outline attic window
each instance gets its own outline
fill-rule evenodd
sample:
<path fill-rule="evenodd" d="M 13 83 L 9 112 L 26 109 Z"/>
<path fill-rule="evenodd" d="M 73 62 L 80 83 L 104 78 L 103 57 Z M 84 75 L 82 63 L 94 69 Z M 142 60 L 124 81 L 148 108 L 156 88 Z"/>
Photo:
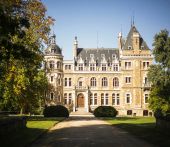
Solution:
<path fill-rule="evenodd" d="M 115 60 L 116 59 L 116 55 L 114 54 L 112 54 L 112 59 Z"/>
<path fill-rule="evenodd" d="M 131 48 L 132 50 L 132 46 L 128 46 L 129 51 Z"/>
<path fill-rule="evenodd" d="M 141 49 L 144 49 L 144 46 L 141 46 Z"/>
<path fill-rule="evenodd" d="M 90 54 L 90 58 L 94 58 L 94 54 Z"/>
<path fill-rule="evenodd" d="M 104 58 L 106 56 L 103 54 L 101 54 L 101 57 Z"/>
<path fill-rule="evenodd" d="M 54 53 L 54 49 L 51 49 L 51 53 Z"/>

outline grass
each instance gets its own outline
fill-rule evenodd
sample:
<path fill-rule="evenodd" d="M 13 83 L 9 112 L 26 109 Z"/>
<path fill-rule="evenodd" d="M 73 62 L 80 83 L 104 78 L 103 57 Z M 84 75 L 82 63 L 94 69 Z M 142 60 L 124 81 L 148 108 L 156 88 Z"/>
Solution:
<path fill-rule="evenodd" d="M 12 132 L 9 134 L 4 135 L 1 137 L 0 138 L 1 142 L 0 140 L 1 147 L 20 147 L 31 146 L 29 145 L 44 133 L 50 128 L 60 121 L 61 121 L 65 118 L 52 118 L 34 117 L 28 117 L 27 126 L 27 128 L 21 129 L 17 131 Z"/>
<path fill-rule="evenodd" d="M 156 122 L 155 118 L 151 117 L 117 117 L 115 118 L 105 118 L 105 120 L 106 120 L 113 125 L 126 131 L 131 134 L 148 142 L 154 145 L 163 147 L 170 146 L 170 132 L 169 132 L 165 130 L 161 130 L 157 128 L 156 129 L 155 120 Z"/>

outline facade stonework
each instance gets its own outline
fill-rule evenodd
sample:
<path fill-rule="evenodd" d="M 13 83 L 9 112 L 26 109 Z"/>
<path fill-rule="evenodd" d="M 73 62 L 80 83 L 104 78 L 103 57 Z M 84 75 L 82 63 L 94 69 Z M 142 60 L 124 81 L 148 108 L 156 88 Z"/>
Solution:
<path fill-rule="evenodd" d="M 79 109 L 83 109 L 87 112 L 92 111 L 97 107 L 101 105 L 106 105 L 115 107 L 120 115 L 125 115 L 148 116 L 152 113 L 148 108 L 148 102 L 150 86 L 148 82 L 147 75 L 148 67 L 152 64 L 153 58 L 151 51 L 139 33 L 135 26 L 132 26 L 126 40 L 123 39 L 121 33 L 119 33 L 118 38 L 118 48 L 89 48 L 87 49 L 78 47 L 78 41 L 76 36 L 75 38 L 73 52 L 74 60 L 64 60 L 62 55 L 61 50 L 55 43 L 54 38 L 50 40 L 49 46 L 46 50 L 44 58 L 46 62 L 47 76 L 51 85 L 51 86 L 47 91 L 47 96 L 46 101 L 47 105 L 53 105 L 62 104 L 69 108 L 72 111 L 78 111 Z"/>

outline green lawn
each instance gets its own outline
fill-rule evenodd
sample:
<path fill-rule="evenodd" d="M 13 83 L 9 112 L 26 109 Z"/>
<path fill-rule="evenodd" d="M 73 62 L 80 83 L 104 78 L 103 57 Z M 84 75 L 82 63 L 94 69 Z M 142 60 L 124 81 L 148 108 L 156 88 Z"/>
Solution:
<path fill-rule="evenodd" d="M 50 128 L 60 121 L 61 121 L 65 118 L 51 118 L 35 117 L 37 118 L 32 117 L 30 118 L 28 118 L 27 124 L 27 128 L 12 132 L 1 137 L 0 140 L 0 146 L 3 147 L 20 147 L 29 146 L 31 142 L 35 140 L 41 135 L 44 133 Z"/>
<path fill-rule="evenodd" d="M 118 117 L 114 118 L 105 118 L 105 120 L 106 120 L 113 125 L 124 130 L 137 137 L 147 141 L 148 142 L 157 146 L 166 147 L 166 146 L 170 146 L 170 132 L 169 132 L 165 130 L 161 130 L 155 127 L 155 118 L 151 117 Z"/>

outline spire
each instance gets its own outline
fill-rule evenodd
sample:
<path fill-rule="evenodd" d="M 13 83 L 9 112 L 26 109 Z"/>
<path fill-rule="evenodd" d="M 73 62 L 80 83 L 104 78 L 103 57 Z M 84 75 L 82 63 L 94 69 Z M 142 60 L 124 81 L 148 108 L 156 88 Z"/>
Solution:
<path fill-rule="evenodd" d="M 74 43 L 73 53 L 73 57 L 76 58 L 77 57 L 77 53 L 78 43 L 77 36 L 75 36 Z"/>

